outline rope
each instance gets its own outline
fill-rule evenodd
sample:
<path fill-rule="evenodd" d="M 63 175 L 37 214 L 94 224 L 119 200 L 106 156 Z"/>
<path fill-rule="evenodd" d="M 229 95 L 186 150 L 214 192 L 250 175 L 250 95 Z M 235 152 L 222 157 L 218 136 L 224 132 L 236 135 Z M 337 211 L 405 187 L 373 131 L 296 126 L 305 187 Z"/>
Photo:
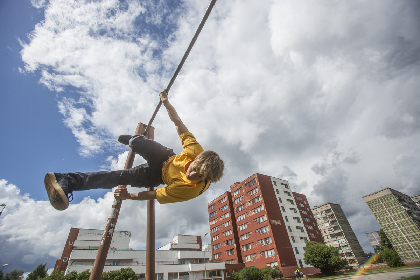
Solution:
<path fill-rule="evenodd" d="M 176 78 L 182 67 L 198 37 L 205 23 L 211 12 L 211 11 L 217 0 L 212 0 L 209 5 L 203 17 L 199 26 L 196 31 L 194 36 L 191 41 L 188 48 L 185 53 L 181 61 L 171 79 L 167 87 L 166 86 L 166 90 L 169 94 L 169 91 Z M 151 118 L 143 135 L 146 135 L 154 119 L 162 104 L 161 100 L 159 103 L 156 108 Z"/>

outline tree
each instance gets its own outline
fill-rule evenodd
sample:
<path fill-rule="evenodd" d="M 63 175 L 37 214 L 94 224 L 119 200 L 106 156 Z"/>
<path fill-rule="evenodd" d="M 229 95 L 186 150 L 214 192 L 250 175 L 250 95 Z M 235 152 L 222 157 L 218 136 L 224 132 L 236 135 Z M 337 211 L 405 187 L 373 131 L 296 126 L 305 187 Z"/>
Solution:
<path fill-rule="evenodd" d="M 240 272 L 236 272 L 232 274 L 232 278 L 235 280 L 262 280 L 263 276 L 263 275 L 262 271 L 258 268 L 254 266 L 250 266 L 252 267 L 247 267 L 243 268 Z"/>
<path fill-rule="evenodd" d="M 381 251 L 381 256 L 382 258 L 389 267 L 397 267 L 402 266 L 404 265 L 400 257 L 396 251 L 395 250 L 384 247 Z"/>
<path fill-rule="evenodd" d="M 345 261 L 340 258 L 338 252 L 334 247 L 312 241 L 306 243 L 304 258 L 304 262 L 313 266 L 321 270 L 324 275 L 329 275 L 345 266 Z"/>
<path fill-rule="evenodd" d="M 14 269 L 13 271 L 6 273 L 3 277 L 4 280 L 17 280 L 21 279 L 21 275 L 22 276 L 24 272 L 25 271 L 21 270 Z"/>
<path fill-rule="evenodd" d="M 278 266 L 272 267 L 265 266 L 267 267 L 263 267 L 261 270 L 264 276 L 264 280 L 269 280 L 282 278 L 283 277 L 282 273 L 279 268 Z"/>
<path fill-rule="evenodd" d="M 391 242 L 388 238 L 386 234 L 382 228 L 381 228 L 378 233 L 379 233 L 380 239 L 380 243 L 382 247 L 387 247 L 385 248 L 393 249 L 392 243 Z"/>
<path fill-rule="evenodd" d="M 45 268 L 47 263 L 43 264 L 41 264 L 36 267 L 34 271 L 28 274 L 27 279 L 28 280 L 35 280 L 43 278 L 47 276 L 47 269 Z"/>
<path fill-rule="evenodd" d="M 104 273 L 101 276 L 101 280 L 135 280 L 139 279 L 139 278 L 131 268 L 123 268 L 117 271 L 112 271 Z"/>

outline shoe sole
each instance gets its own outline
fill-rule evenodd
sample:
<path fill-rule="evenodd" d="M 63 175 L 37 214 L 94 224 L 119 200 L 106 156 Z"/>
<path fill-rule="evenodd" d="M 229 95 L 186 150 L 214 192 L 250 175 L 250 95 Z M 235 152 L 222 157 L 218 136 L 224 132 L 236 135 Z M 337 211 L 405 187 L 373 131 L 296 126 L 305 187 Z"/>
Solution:
<path fill-rule="evenodd" d="M 54 174 L 54 173 L 51 172 L 46 174 L 44 181 L 45 186 L 51 205 L 56 209 L 61 211 L 67 209 L 69 205 L 69 202 L 67 197 L 62 189 L 59 185 Z"/>

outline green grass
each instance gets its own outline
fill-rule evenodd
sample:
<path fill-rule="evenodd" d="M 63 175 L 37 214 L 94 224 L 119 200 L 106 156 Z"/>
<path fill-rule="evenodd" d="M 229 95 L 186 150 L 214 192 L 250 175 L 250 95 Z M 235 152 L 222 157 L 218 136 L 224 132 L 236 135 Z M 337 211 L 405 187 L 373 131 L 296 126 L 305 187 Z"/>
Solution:
<path fill-rule="evenodd" d="M 388 272 L 397 271 L 403 269 L 418 267 L 420 267 L 420 264 L 413 264 L 415 265 L 410 265 L 393 268 L 385 267 L 387 268 L 381 268 L 368 270 L 363 274 L 371 274 L 384 273 Z M 320 277 L 322 278 L 309 278 L 312 280 L 321 280 L 326 279 L 331 280 L 344 277 L 355 274 L 355 272 L 351 273 L 344 273 L 339 275 Z M 415 276 L 408 278 L 402 278 L 405 280 L 420 280 L 420 274 L 419 276 Z M 419 277 L 417 278 L 412 278 L 414 277 Z"/>

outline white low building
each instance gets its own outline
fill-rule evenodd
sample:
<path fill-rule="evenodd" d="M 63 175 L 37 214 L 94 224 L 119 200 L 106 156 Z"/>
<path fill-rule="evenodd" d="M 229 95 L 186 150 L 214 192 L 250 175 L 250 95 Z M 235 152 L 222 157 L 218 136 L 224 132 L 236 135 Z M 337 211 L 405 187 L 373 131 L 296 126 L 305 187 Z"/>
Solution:
<path fill-rule="evenodd" d="M 189 279 L 194 280 L 207 279 L 211 278 L 224 280 L 225 263 L 216 263 L 210 262 L 211 256 L 211 252 L 207 251 L 202 251 L 201 236 L 178 235 L 173 238 L 173 242 L 162 247 L 155 251 L 155 271 L 157 280 Z M 103 233 L 101 230 L 72 229 L 63 252 L 63 256 L 56 264 L 55 269 L 64 270 L 66 274 L 72 271 L 81 272 L 92 268 Z M 107 272 L 124 268 L 130 268 L 142 278 L 145 278 L 146 268 L 146 250 L 133 250 L 129 248 L 131 233 L 126 231 L 119 231 L 114 233 L 113 239 L 111 244 L 103 271 Z"/>

